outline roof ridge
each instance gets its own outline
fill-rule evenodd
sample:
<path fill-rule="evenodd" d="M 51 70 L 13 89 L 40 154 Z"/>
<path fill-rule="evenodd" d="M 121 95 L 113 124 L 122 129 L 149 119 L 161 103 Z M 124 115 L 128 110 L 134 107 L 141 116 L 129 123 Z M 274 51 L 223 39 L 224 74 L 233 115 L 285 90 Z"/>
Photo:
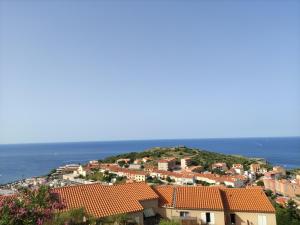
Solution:
<path fill-rule="evenodd" d="M 177 187 L 174 186 L 173 188 L 174 190 L 173 191 L 173 195 L 172 206 L 175 207 L 176 207 L 176 201 L 177 189 L 176 191 Z"/>

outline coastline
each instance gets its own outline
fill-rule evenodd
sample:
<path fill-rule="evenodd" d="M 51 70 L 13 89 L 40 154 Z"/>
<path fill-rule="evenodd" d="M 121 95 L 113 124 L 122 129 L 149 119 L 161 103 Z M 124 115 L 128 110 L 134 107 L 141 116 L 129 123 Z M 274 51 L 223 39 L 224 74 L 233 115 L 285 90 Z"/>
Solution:
<path fill-rule="evenodd" d="M 202 149 L 206 149 L 209 151 L 233 155 L 242 155 L 247 157 L 264 158 L 269 162 L 275 165 L 281 165 L 287 168 L 295 168 L 300 167 L 300 138 L 296 137 L 282 138 L 265 138 L 219 139 L 214 138 L 208 139 L 177 139 L 173 140 L 121 141 L 89 142 L 69 143 L 35 144 L 13 145 L 0 145 L 0 174 L 3 174 L 0 178 L 0 183 L 12 182 L 14 180 L 19 180 L 26 177 L 31 177 L 46 174 L 52 169 L 65 164 L 74 163 L 84 163 L 90 160 L 97 159 L 102 159 L 109 156 L 134 151 L 138 152 L 152 147 L 159 146 L 163 147 L 184 145 Z"/>

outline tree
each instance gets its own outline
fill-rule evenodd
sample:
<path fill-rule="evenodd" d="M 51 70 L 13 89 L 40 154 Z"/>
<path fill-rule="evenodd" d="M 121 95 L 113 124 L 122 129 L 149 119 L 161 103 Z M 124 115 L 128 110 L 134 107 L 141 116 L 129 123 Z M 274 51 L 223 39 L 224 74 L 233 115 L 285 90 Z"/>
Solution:
<path fill-rule="evenodd" d="M 276 215 L 277 225 L 299 225 L 300 223 L 300 217 L 296 207 L 297 207 L 294 201 L 290 200 L 289 200 L 287 204 L 286 208 L 285 208 L 278 204 L 275 205 L 276 211 Z"/>
<path fill-rule="evenodd" d="M 169 220 L 164 219 L 160 220 L 160 221 L 159 225 L 180 225 L 180 222 L 172 220 Z"/>
<path fill-rule="evenodd" d="M 166 181 L 170 183 L 171 181 L 172 183 L 172 179 L 168 176 L 167 175 Z"/>
<path fill-rule="evenodd" d="M 83 208 L 78 208 L 80 209 L 74 209 L 64 212 L 57 213 L 53 216 L 52 220 L 45 224 L 46 225 L 79 225 L 90 224 L 88 225 L 96 224 L 96 220 L 91 216 L 87 214 Z"/>
<path fill-rule="evenodd" d="M 103 218 L 98 221 L 102 223 L 100 224 L 104 224 L 107 225 L 105 224 L 121 225 L 126 225 L 128 221 L 131 218 L 126 214 L 117 214 L 119 215 L 114 215 Z"/>
<path fill-rule="evenodd" d="M 216 168 L 212 170 L 212 173 L 220 175 L 225 175 L 225 171 L 221 170 L 217 168 Z"/>
<path fill-rule="evenodd" d="M 257 186 L 264 186 L 264 182 L 261 180 L 260 180 L 256 182 Z"/>
<path fill-rule="evenodd" d="M 273 194 L 272 190 L 265 190 L 265 194 L 269 197 L 271 197 Z"/>
<path fill-rule="evenodd" d="M 98 171 L 94 171 L 90 174 L 89 174 L 84 178 L 88 180 L 101 181 L 103 180 L 103 175 L 104 177 L 103 173 L 102 173 Z"/>
<path fill-rule="evenodd" d="M 118 164 L 121 168 L 122 167 L 127 163 L 123 160 L 119 161 L 118 160 Z"/>

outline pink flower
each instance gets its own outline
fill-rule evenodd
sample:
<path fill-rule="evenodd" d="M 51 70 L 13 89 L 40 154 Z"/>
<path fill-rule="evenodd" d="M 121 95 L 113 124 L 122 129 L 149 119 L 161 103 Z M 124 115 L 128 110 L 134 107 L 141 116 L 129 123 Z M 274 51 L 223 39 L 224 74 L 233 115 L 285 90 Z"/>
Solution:
<path fill-rule="evenodd" d="M 37 225 L 42 225 L 43 224 L 43 220 L 40 218 L 38 218 L 37 221 Z"/>

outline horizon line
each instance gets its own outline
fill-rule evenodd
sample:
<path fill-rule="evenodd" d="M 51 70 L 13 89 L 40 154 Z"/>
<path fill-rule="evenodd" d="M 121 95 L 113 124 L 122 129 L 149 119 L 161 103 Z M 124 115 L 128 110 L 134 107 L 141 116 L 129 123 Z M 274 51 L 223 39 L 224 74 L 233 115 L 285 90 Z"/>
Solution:
<path fill-rule="evenodd" d="M 231 137 L 217 137 L 197 138 L 163 138 L 143 139 L 122 139 L 102 140 L 94 140 L 74 141 L 62 141 L 54 142 L 56 141 L 42 142 L 29 142 L 9 143 L 0 143 L 0 146 L 5 145 L 25 145 L 44 144 L 67 144 L 86 143 L 109 142 L 128 142 L 133 141 L 131 142 L 138 141 L 163 141 L 182 140 L 196 140 L 215 139 L 244 139 L 263 138 L 300 138 L 300 136 L 294 135 L 296 136 L 251 136 Z"/>

